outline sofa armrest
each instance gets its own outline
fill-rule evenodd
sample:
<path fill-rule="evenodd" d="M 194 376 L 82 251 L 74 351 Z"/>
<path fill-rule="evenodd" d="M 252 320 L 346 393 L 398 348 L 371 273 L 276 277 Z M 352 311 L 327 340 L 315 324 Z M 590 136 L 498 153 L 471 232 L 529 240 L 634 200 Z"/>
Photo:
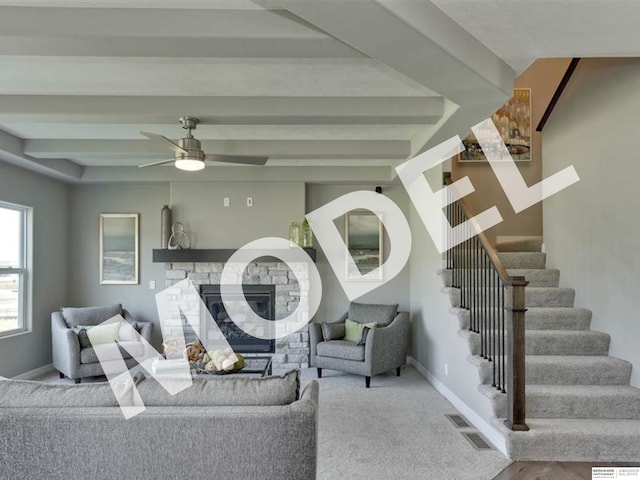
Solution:
<path fill-rule="evenodd" d="M 53 312 L 51 316 L 52 344 L 52 350 L 53 364 L 56 369 L 70 378 L 77 378 L 79 373 L 80 359 L 80 344 L 76 333 L 68 327 L 61 313 L 59 312 Z"/>
<path fill-rule="evenodd" d="M 138 326 L 139 332 L 142 337 L 148 342 L 151 342 L 151 337 L 153 330 L 153 322 L 148 322 L 138 321 L 132 316 L 130 312 L 124 309 L 122 315 L 125 320 L 130 323 L 136 322 Z"/>
<path fill-rule="evenodd" d="M 371 329 L 368 334 L 365 347 L 365 360 L 372 376 L 403 365 L 406 363 L 406 358 L 408 346 L 410 325 L 409 316 L 408 312 L 399 312 L 391 323 L 385 327 Z"/>

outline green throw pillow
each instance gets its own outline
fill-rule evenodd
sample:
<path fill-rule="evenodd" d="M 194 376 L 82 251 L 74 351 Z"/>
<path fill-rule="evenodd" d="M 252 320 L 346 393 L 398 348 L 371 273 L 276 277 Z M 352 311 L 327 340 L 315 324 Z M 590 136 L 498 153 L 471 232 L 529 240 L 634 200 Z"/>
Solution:
<path fill-rule="evenodd" d="M 377 322 L 365 323 L 360 323 L 353 321 L 349 319 L 346 319 L 345 324 L 345 333 L 344 340 L 350 341 L 356 343 L 360 341 L 362 337 L 363 329 L 366 327 L 372 329 L 377 327 Z"/>

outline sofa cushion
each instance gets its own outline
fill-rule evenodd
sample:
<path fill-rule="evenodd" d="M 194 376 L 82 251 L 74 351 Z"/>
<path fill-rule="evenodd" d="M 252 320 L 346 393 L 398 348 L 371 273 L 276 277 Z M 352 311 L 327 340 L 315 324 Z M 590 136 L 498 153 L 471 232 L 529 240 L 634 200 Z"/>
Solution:
<path fill-rule="evenodd" d="M 299 397 L 300 384 L 299 377 L 299 370 L 292 370 L 280 376 L 270 376 L 262 378 L 243 378 L 243 376 L 228 377 L 223 375 L 197 375 L 193 380 L 192 386 L 172 396 L 162 388 L 160 384 L 148 378 L 138 386 L 141 398 L 147 406 L 268 406 L 287 405 L 296 401 Z"/>
<path fill-rule="evenodd" d="M 122 315 L 122 304 L 113 304 L 115 305 L 91 307 L 63 307 L 61 313 L 67 324 L 71 328 L 83 325 L 95 326 L 117 315 Z"/>
<path fill-rule="evenodd" d="M 83 364 L 98 363 L 98 358 L 95 350 L 98 349 L 105 352 L 106 360 L 116 360 L 118 357 L 126 359 L 131 358 L 131 354 L 123 348 L 117 349 L 112 348 L 111 344 L 100 344 L 93 347 L 85 348 L 80 351 L 80 363 Z M 144 355 L 144 346 L 141 342 L 135 341 L 128 341 L 126 342 L 119 342 L 119 345 L 125 346 L 132 351 L 134 355 Z"/>
<path fill-rule="evenodd" d="M 367 323 L 376 322 L 379 327 L 386 327 L 391 323 L 397 314 L 398 304 L 389 305 L 377 304 L 364 304 L 353 302 L 351 302 L 348 315 L 349 319 L 359 323 Z"/>
<path fill-rule="evenodd" d="M 322 334 L 324 341 L 343 339 L 345 336 L 345 323 L 341 322 L 339 323 L 321 323 Z"/>
<path fill-rule="evenodd" d="M 109 383 L 72 385 L 50 384 L 32 381 L 1 379 L 0 384 L 0 407 L 15 408 L 33 408 L 44 407 L 58 408 L 79 406 L 84 407 L 114 407 L 118 405 Z"/>
<path fill-rule="evenodd" d="M 322 356 L 338 358 L 357 361 L 364 361 L 365 357 L 365 349 L 364 345 L 358 345 L 352 342 L 344 340 L 334 340 L 330 341 L 325 341 L 317 344 L 317 355 Z"/>

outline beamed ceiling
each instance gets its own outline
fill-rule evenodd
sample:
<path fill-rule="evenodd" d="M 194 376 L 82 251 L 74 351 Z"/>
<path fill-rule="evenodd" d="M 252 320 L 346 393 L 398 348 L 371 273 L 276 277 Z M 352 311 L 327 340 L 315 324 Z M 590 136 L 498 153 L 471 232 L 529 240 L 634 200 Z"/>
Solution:
<path fill-rule="evenodd" d="M 470 126 L 490 115 L 510 94 L 515 70 L 520 71 L 538 56 L 555 56 L 547 50 L 521 47 L 528 37 L 507 22 L 516 14 L 505 2 L 396 0 L 200 0 L 145 0 L 121 1 L 87 0 L 0 1 L 0 158 L 68 181 L 132 181 L 184 179 L 291 179 L 392 181 L 394 166 L 430 146 L 454 135 L 466 135 Z M 195 116 L 202 121 L 195 133 L 207 153 L 269 155 L 266 167 L 211 166 L 196 174 L 177 171 L 173 166 L 138 169 L 139 164 L 171 158 L 171 154 L 139 134 L 142 129 L 177 139 L 184 135 L 177 118 Z M 521 50 L 510 49 L 511 42 L 497 33 L 503 30 Z M 482 5 L 489 7 L 492 18 L 482 17 Z"/>

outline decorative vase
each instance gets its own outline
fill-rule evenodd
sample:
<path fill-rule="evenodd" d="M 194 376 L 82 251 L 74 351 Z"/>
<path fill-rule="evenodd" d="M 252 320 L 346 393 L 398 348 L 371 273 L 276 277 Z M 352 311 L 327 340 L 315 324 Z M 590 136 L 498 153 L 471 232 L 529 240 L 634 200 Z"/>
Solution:
<path fill-rule="evenodd" d="M 313 234 L 310 226 L 306 218 L 305 218 L 302 224 L 302 248 L 313 248 Z"/>
<path fill-rule="evenodd" d="M 300 245 L 300 227 L 298 223 L 299 222 L 293 221 L 295 222 L 292 222 L 289 228 L 289 233 L 290 247 L 292 248 L 297 246 Z"/>
<path fill-rule="evenodd" d="M 168 205 L 164 205 L 161 211 L 161 249 L 168 249 L 169 240 L 172 232 L 172 214 L 171 210 Z"/>

